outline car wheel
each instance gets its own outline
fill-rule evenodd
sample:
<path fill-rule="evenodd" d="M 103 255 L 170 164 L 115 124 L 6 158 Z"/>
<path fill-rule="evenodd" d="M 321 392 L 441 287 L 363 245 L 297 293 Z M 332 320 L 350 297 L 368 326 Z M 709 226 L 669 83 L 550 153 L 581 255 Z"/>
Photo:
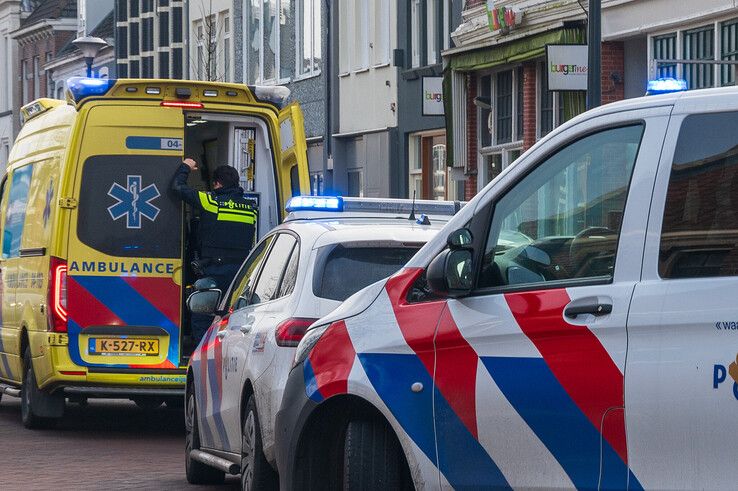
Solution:
<path fill-rule="evenodd" d="M 185 460 L 186 473 L 187 481 L 191 484 L 219 484 L 223 482 L 225 477 L 225 473 L 191 458 L 190 454 L 192 450 L 196 450 L 200 449 L 199 433 L 196 410 L 195 397 L 191 391 L 188 391 L 187 402 L 185 409 L 185 421 L 186 437 Z"/>
<path fill-rule="evenodd" d="M 22 422 L 25 427 L 29 429 L 40 429 L 52 427 L 57 423 L 63 413 L 64 399 L 57 396 L 53 396 L 39 389 L 37 383 L 31 357 L 30 349 L 26 348 L 23 359 L 24 372 L 21 390 L 21 412 Z M 60 413 L 58 417 L 48 417 L 40 416 L 39 413 L 41 408 L 45 408 L 55 413 Z"/>
<path fill-rule="evenodd" d="M 276 490 L 278 486 L 277 474 L 267 461 L 264 455 L 263 450 L 260 426 L 254 398 L 252 395 L 247 402 L 242 418 L 241 487 L 242 491 L 263 490 Z"/>
<path fill-rule="evenodd" d="M 403 458 L 399 444 L 394 435 L 383 421 L 373 419 L 368 420 L 351 420 L 348 425 L 345 436 L 343 462 L 343 490 L 399 489 L 403 488 L 402 469 Z"/>

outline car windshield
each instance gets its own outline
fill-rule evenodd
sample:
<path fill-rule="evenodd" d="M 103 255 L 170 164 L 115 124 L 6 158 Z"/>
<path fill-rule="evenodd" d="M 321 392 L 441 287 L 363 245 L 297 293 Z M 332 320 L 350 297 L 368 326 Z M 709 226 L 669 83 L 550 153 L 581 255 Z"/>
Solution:
<path fill-rule="evenodd" d="M 342 301 L 367 286 L 393 274 L 405 265 L 418 251 L 420 247 L 405 247 L 401 246 L 387 247 L 347 247 L 341 244 L 322 247 L 319 253 L 313 280 L 313 292 L 315 296 L 332 300 Z"/>

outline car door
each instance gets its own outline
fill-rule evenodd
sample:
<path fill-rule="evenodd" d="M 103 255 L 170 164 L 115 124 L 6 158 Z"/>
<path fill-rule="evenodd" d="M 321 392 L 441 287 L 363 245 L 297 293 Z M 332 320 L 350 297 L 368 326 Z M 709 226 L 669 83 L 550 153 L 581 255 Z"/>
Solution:
<path fill-rule="evenodd" d="M 471 267 L 476 279 L 470 296 L 448 301 L 438 323 L 435 338 L 434 412 L 441 485 L 528 488 L 625 488 L 628 475 L 623 392 L 626 345 L 626 319 L 634 285 L 638 281 L 645 222 L 637 213 L 647 206 L 653 179 L 648 177 L 649 164 L 658 157 L 669 112 L 649 118 L 626 113 L 588 121 L 553 139 L 518 176 L 522 176 L 477 211 L 471 223 L 475 253 Z"/>
<path fill-rule="evenodd" d="M 221 415 L 229 436 L 228 440 L 229 446 L 226 450 L 237 453 L 241 451 L 240 429 L 241 425 L 241 398 L 244 376 L 256 381 L 266 367 L 261 367 L 252 363 L 256 335 L 261 324 L 265 322 L 271 314 L 271 303 L 278 297 L 279 285 L 296 240 L 289 232 L 275 234 L 267 257 L 255 283 L 247 282 L 241 293 L 233 311 L 228 318 L 223 338 L 223 377 L 222 382 L 224 393 Z"/>
<path fill-rule="evenodd" d="M 644 258 L 643 280 L 636 288 L 628 322 L 629 339 L 626 384 L 627 427 L 633 473 L 646 488 L 673 489 L 734 489 L 738 480 L 735 451 L 738 428 L 738 257 L 738 106 L 732 99 L 709 105 L 696 97 L 682 113 L 672 118 L 655 187 Z M 686 110 L 701 113 L 685 115 Z M 708 106 L 716 112 L 706 113 Z"/>
<path fill-rule="evenodd" d="M 204 447 L 226 450 L 232 447 L 230 439 L 234 437 L 233 428 L 227 426 L 223 417 L 224 409 L 234 404 L 231 399 L 239 397 L 228 390 L 224 382 L 233 382 L 230 374 L 226 377 L 231 370 L 225 346 L 225 339 L 229 333 L 228 327 L 231 315 L 246 308 L 251 290 L 255 284 L 260 270 L 274 240 L 274 235 L 268 235 L 256 245 L 242 266 L 225 295 L 226 299 L 223 306 L 228 313 L 221 318 L 217 327 L 211 326 L 203 344 L 202 383 L 207 385 L 206 390 L 200 391 L 208 398 L 200 402 L 201 412 L 202 441 Z M 239 434 L 237 429 L 235 435 Z"/>

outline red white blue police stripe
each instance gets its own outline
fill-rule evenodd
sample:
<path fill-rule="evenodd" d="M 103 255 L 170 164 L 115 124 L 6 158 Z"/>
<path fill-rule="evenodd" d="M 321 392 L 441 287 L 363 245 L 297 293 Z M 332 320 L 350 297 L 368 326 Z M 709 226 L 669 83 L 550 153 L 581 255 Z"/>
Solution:
<path fill-rule="evenodd" d="M 525 344 L 519 353 L 491 356 L 479 351 L 464 338 L 446 301 L 409 305 L 404 300 L 409 287 L 421 271 L 408 268 L 389 280 L 383 294 L 365 314 L 336 323 L 322 336 L 303 366 L 307 395 L 317 402 L 338 394 L 350 393 L 357 366 L 364 372 L 377 396 L 405 433 L 454 488 L 487 486 L 508 487 L 511 480 L 519 486 L 521 475 L 531 475 L 530 487 L 555 486 L 595 489 L 641 489 L 639 482 L 628 468 L 623 401 L 623 374 L 594 334 L 586 327 L 566 323 L 561 312 L 570 301 L 565 289 L 505 295 L 503 301 Z M 500 425 L 479 427 L 478 413 L 492 411 L 496 404 Z M 543 469 L 537 477 L 535 469 L 521 469 L 521 460 L 528 461 L 531 454 L 539 457 Z M 418 381 L 429 389 L 416 394 L 407 389 Z M 371 332 L 374 326 L 381 326 L 381 334 Z M 385 310 L 390 310 L 395 318 L 388 318 Z M 445 348 L 436 352 L 435 343 Z M 371 316 L 373 326 L 364 321 Z"/>

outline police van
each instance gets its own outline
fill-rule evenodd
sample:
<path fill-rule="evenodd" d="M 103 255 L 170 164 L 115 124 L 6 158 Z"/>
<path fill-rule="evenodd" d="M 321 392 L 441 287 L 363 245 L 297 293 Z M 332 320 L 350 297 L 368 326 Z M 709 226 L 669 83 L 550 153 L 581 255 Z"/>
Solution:
<path fill-rule="evenodd" d="M 29 427 L 44 425 L 62 416 L 66 397 L 84 401 L 88 397 L 130 397 L 141 405 L 156 406 L 164 401 L 179 402 L 185 383 L 185 367 L 193 347 L 183 300 L 187 287 L 195 278 L 189 265 L 194 256 L 197 221 L 171 191 L 172 177 L 185 156 L 197 159 L 201 171 L 190 174 L 190 186 L 206 191 L 212 183 L 208 173 L 221 164 L 235 165 L 248 198 L 258 204 L 258 231 L 263 234 L 282 221 L 287 200 L 293 195 L 309 192 L 305 137 L 301 109 L 295 104 L 283 105 L 290 92 L 285 88 L 169 80 L 111 80 L 75 78 L 67 82 L 67 100 L 40 99 L 22 107 L 23 126 L 12 150 L 0 197 L 1 252 L 0 394 L 21 396 L 23 421 Z"/>
<path fill-rule="evenodd" d="M 738 432 L 738 166 L 738 87 L 657 95 L 610 104 L 578 116 L 544 138 L 492 181 L 394 276 L 350 297 L 338 310 L 316 322 L 300 342 L 276 421 L 277 458 L 283 489 L 333 488 L 498 489 L 734 489 L 738 480 L 735 451 Z M 663 80 L 650 86 L 650 92 L 665 92 L 680 84 Z"/>

